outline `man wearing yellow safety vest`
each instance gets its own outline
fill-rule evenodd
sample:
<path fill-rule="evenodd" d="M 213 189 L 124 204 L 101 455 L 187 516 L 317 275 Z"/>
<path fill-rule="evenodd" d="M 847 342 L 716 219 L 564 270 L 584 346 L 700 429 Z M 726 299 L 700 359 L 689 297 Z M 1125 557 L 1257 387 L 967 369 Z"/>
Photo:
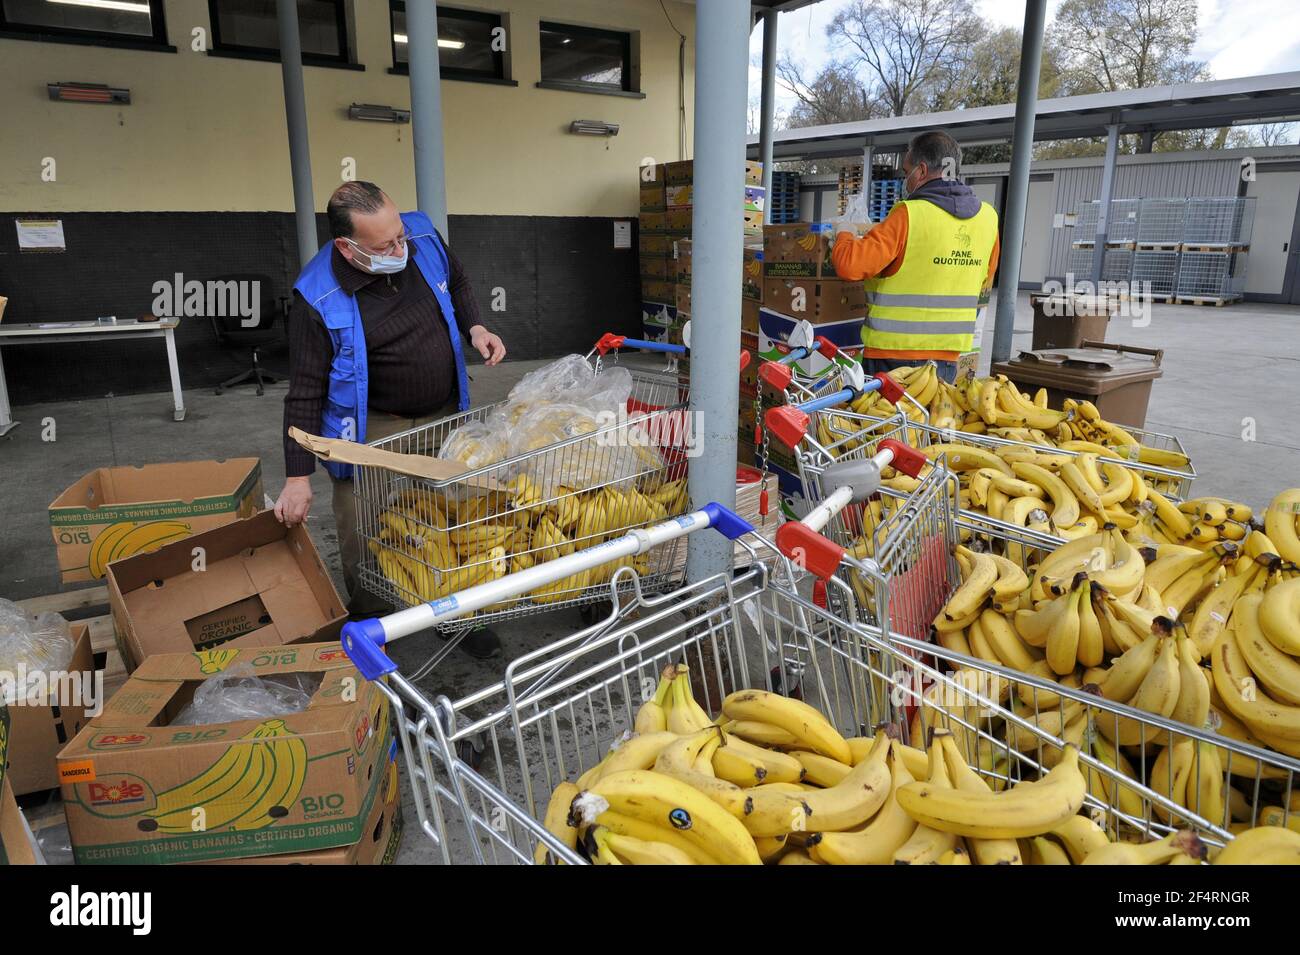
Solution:
<path fill-rule="evenodd" d="M 838 233 L 831 257 L 839 278 L 854 281 L 865 280 L 869 312 L 863 327 L 863 365 L 868 375 L 929 360 L 936 361 L 941 378 L 954 380 L 958 355 L 971 350 L 978 310 L 986 303 L 1000 254 L 997 213 L 957 179 L 961 158 L 960 146 L 944 132 L 930 131 L 914 136 L 902 161 L 904 200 L 894 206 L 887 217 L 860 239 L 847 230 Z"/>

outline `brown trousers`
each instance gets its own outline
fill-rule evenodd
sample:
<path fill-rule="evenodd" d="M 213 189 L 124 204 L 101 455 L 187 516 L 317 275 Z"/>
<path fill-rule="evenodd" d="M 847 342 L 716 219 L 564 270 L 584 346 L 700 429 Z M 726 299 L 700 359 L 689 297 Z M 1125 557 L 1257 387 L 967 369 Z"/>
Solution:
<path fill-rule="evenodd" d="M 351 614 L 374 616 L 386 613 L 392 610 L 381 598 L 365 590 L 361 582 L 359 572 L 364 545 L 359 536 L 357 507 L 353 479 L 331 478 L 333 486 L 332 495 L 332 508 L 338 536 L 341 563 L 349 597 L 348 610 Z M 368 415 L 366 441 L 371 442 L 387 438 L 410 429 L 423 426 L 456 413 L 456 405 L 450 404 L 432 415 L 418 418 L 402 418 L 382 412 L 374 412 Z M 436 439 L 432 446 L 420 448 L 426 453 L 437 453 Z"/>

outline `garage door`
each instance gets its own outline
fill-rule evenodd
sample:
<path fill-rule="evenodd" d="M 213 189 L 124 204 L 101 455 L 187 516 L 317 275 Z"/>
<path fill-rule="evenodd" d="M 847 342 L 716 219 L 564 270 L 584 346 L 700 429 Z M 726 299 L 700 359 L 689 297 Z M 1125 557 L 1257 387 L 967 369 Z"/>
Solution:
<path fill-rule="evenodd" d="M 1297 202 L 1300 197 L 1300 170 L 1270 171 L 1260 166 L 1255 181 L 1247 183 L 1247 195 L 1257 197 L 1253 233 L 1247 262 L 1246 289 L 1248 293 L 1275 295 L 1285 292 L 1287 261 L 1294 254 L 1291 242 L 1296 218 Z"/>

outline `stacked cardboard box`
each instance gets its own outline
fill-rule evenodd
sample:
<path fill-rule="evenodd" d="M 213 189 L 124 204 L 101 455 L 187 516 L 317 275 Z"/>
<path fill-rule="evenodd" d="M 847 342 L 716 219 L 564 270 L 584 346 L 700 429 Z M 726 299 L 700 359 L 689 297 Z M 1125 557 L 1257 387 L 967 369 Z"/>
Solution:
<path fill-rule="evenodd" d="M 679 246 L 690 239 L 692 228 L 693 200 L 693 160 L 642 167 L 640 171 L 640 197 L 639 246 L 643 337 L 652 340 L 680 340 L 675 333 L 688 318 L 690 308 L 689 265 L 683 279 Z M 747 160 L 745 164 L 745 209 L 741 227 L 747 237 L 758 240 L 762 233 L 764 195 L 761 164 Z M 749 296 L 756 301 L 762 297 L 756 282 Z"/>
<path fill-rule="evenodd" d="M 71 623 L 70 628 L 74 647 L 72 657 L 63 671 L 47 673 L 43 679 L 27 684 L 21 705 L 13 705 L 9 710 L 8 752 L 9 764 L 6 782 L 17 796 L 58 787 L 56 757 L 60 749 L 79 732 L 86 721 L 87 710 L 93 713 L 102 700 L 102 670 L 97 683 L 88 625 L 84 623 Z"/>
<path fill-rule="evenodd" d="M 356 672 L 337 640 L 346 617 L 341 600 L 304 527 L 285 528 L 269 510 L 110 564 L 106 578 L 118 647 L 131 676 L 99 713 L 68 726 L 70 739 L 54 759 L 76 861 L 166 863 L 232 861 L 327 864 L 374 864 L 392 857 L 400 831 L 395 754 L 386 699 Z M 181 725 L 173 722 L 205 680 L 223 674 L 302 682 L 312 697 L 308 708 L 281 716 Z M 221 787 L 221 782 L 259 779 L 268 784 Z M 196 787 L 222 795 L 209 801 L 188 791 Z"/>

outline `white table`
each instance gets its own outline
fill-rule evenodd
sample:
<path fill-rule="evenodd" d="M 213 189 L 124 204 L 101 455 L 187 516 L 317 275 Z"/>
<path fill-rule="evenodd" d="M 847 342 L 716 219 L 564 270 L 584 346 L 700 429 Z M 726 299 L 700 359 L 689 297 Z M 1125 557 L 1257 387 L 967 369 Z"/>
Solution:
<path fill-rule="evenodd" d="M 154 322 L 142 322 L 135 319 L 120 320 L 115 323 L 100 323 L 95 321 L 19 324 L 0 322 L 0 346 L 27 344 L 56 344 L 78 342 L 99 342 L 132 338 L 164 338 L 174 402 L 173 418 L 177 421 L 184 420 L 185 415 L 174 336 L 174 330 L 179 324 L 179 318 L 165 318 Z M 2 359 L 0 359 L 0 437 L 21 423 L 12 419 Z"/>

